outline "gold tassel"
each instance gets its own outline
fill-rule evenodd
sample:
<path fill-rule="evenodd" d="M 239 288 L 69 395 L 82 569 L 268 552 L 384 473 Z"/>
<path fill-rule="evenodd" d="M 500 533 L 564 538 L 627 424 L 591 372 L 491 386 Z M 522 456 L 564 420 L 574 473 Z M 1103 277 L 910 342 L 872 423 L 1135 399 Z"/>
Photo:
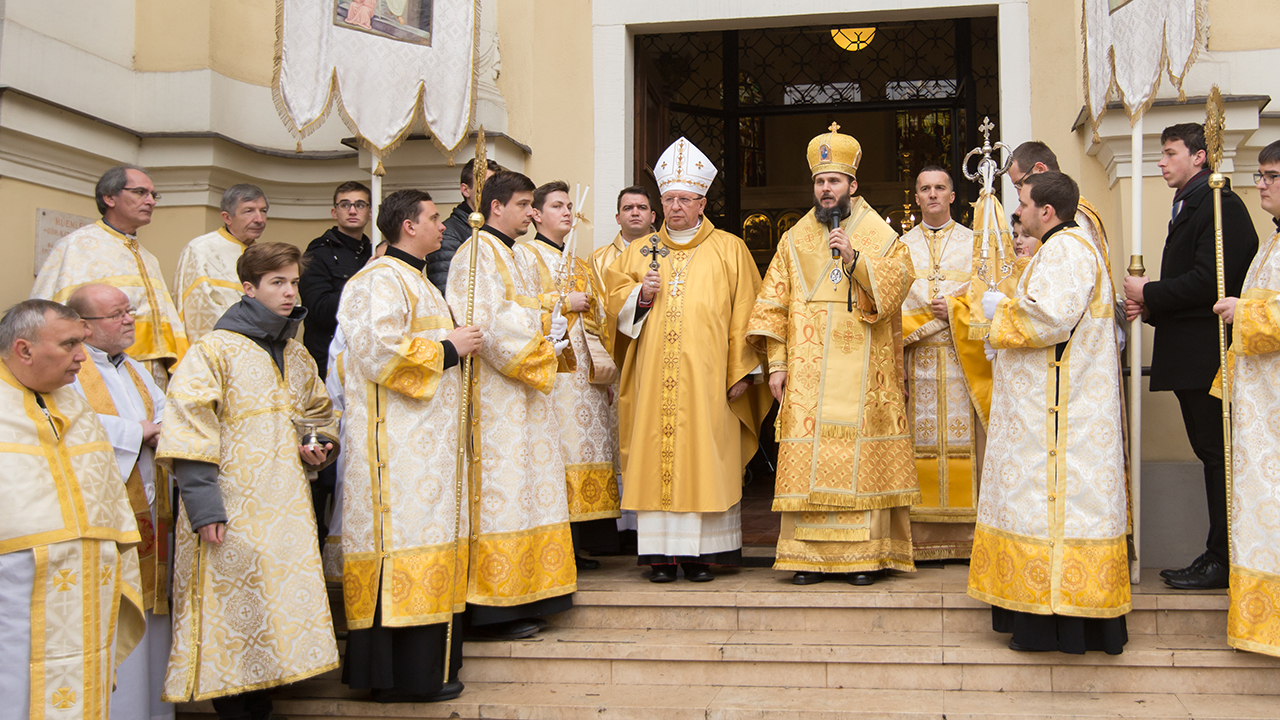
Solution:
<path fill-rule="evenodd" d="M 381 159 L 379 158 L 376 166 L 373 172 L 373 174 L 380 177 L 385 176 L 386 172 Z"/>
<path fill-rule="evenodd" d="M 303 153 L 303 149 L 301 141 L 300 140 L 296 142 L 295 153 L 299 154 Z"/>
<path fill-rule="evenodd" d="M 807 528 L 795 527 L 793 536 L 795 540 L 817 542 L 864 542 L 870 539 L 870 528 L 847 529 L 827 528 Z"/>

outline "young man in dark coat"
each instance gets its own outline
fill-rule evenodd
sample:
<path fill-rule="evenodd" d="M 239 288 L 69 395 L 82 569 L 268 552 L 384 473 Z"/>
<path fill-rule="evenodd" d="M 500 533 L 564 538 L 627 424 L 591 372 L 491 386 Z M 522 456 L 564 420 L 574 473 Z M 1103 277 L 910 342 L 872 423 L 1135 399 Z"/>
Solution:
<path fill-rule="evenodd" d="M 337 328 L 336 315 L 342 291 L 347 281 L 367 263 L 371 255 L 371 244 L 364 231 L 371 217 L 371 193 L 368 187 L 359 182 L 349 180 L 336 188 L 331 213 L 337 224 L 309 244 L 305 252 L 306 266 L 300 280 L 300 292 L 303 305 L 308 308 L 308 318 L 304 328 L 304 345 L 315 361 L 322 380 L 326 375 L 329 346 Z"/>
<path fill-rule="evenodd" d="M 1168 585 L 1181 589 L 1225 588 L 1228 584 L 1227 516 L 1222 402 L 1208 393 L 1219 366 L 1217 319 L 1212 309 L 1217 299 L 1216 274 L 1215 221 L 1203 126 L 1192 122 L 1166 127 L 1162 135 L 1162 155 L 1159 166 L 1167 183 L 1176 192 L 1157 281 L 1146 277 L 1125 277 L 1126 316 L 1131 320 L 1140 316 L 1155 328 L 1151 366 L 1150 391 L 1173 391 L 1179 402 L 1190 444 L 1204 468 L 1210 527 L 1205 552 L 1186 568 L 1160 572 Z M 1237 296 L 1258 245 L 1257 234 L 1244 203 L 1228 186 L 1221 192 L 1226 296 Z"/>

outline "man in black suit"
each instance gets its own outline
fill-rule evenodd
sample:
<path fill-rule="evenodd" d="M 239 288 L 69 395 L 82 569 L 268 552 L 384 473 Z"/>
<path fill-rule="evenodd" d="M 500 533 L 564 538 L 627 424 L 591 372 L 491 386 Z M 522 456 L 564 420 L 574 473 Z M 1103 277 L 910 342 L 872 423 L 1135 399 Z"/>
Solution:
<path fill-rule="evenodd" d="M 1212 309 L 1217 299 L 1216 276 L 1215 221 L 1203 127 L 1193 122 L 1167 127 L 1162 134 L 1162 158 L 1159 163 L 1164 179 L 1176 192 L 1158 279 L 1125 277 L 1126 316 L 1131 320 L 1140 316 L 1155 328 L 1150 385 L 1150 391 L 1173 391 L 1179 402 L 1190 444 L 1204 468 L 1210 527 L 1205 552 L 1185 569 L 1161 571 L 1167 585 L 1181 589 L 1227 588 L 1228 584 L 1228 548 L 1222 403 L 1208 393 L 1219 366 L 1217 319 Z M 1227 296 L 1237 296 L 1258 245 L 1257 234 L 1245 205 L 1228 185 L 1222 192 L 1222 215 L 1224 246 L 1224 277 Z"/>

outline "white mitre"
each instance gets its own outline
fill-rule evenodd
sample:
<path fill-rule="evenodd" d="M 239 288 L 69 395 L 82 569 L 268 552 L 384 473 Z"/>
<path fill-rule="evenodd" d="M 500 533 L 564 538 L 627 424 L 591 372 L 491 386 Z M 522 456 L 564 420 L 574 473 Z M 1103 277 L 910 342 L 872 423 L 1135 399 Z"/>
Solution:
<path fill-rule="evenodd" d="M 681 137 L 666 149 L 660 157 L 654 171 L 660 194 L 674 190 L 691 192 L 701 196 L 707 195 L 708 190 L 718 171 L 707 156 L 685 137 Z"/>

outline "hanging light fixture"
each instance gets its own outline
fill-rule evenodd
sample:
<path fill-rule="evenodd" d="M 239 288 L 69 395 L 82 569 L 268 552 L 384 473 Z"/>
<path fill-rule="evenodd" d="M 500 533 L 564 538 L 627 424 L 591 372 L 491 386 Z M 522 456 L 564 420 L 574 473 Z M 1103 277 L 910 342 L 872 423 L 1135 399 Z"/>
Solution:
<path fill-rule="evenodd" d="M 834 29 L 830 30 L 833 41 L 842 49 L 851 52 L 855 52 L 865 48 L 874 40 L 875 32 L 875 27 L 865 27 L 861 28 L 852 28 Z"/>

